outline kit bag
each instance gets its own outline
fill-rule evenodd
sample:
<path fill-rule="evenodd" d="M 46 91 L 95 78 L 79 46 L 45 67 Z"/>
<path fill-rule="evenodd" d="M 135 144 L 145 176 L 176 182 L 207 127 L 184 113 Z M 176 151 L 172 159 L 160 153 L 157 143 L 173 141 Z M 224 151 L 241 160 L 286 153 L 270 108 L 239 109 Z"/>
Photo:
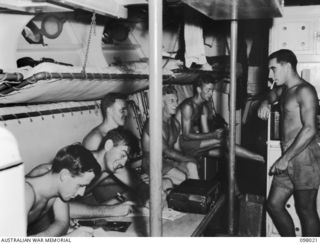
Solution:
<path fill-rule="evenodd" d="M 211 181 L 200 180 L 188 179 L 180 184 L 180 185 L 174 188 L 170 193 L 167 198 L 168 203 L 168 207 L 178 211 L 184 212 L 205 214 L 209 212 L 209 211 L 215 204 L 221 192 L 221 183 L 215 180 Z"/>

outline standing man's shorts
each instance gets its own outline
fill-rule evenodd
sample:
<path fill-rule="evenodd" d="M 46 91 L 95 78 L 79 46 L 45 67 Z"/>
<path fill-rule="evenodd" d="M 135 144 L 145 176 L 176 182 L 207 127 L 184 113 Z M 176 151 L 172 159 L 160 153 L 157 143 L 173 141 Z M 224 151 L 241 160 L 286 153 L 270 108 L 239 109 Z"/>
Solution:
<path fill-rule="evenodd" d="M 275 175 L 273 179 L 272 185 L 279 187 L 286 188 L 290 190 L 305 190 L 318 189 L 320 184 L 320 147 L 314 139 L 300 154 L 296 155 L 293 159 L 289 161 L 287 170 L 279 175 Z M 291 142 L 285 143 L 282 144 L 282 153 L 292 144 L 292 140 Z"/>

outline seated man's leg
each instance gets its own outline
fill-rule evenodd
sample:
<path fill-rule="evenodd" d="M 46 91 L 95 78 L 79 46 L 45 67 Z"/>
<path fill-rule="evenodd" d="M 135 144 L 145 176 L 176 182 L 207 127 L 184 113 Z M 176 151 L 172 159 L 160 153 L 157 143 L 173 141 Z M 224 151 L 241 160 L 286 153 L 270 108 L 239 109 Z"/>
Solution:
<path fill-rule="evenodd" d="M 317 198 L 318 190 L 314 189 L 310 189 L 312 190 L 298 190 L 294 192 L 294 195 L 296 210 L 300 220 L 302 229 L 302 235 L 305 236 L 319 236 L 320 232 L 320 226 L 319 217 L 317 211 Z"/>
<path fill-rule="evenodd" d="M 222 145 L 222 140 L 220 139 L 205 139 L 200 141 L 199 149 L 207 149 L 219 147 Z"/>
<path fill-rule="evenodd" d="M 218 148 L 212 149 L 208 151 L 208 156 L 215 157 L 222 157 L 224 152 L 223 151 L 222 147 Z"/>
<path fill-rule="evenodd" d="M 257 154 L 244 148 L 239 145 L 237 145 L 236 144 L 235 149 L 236 156 L 243 158 L 257 161 L 261 162 L 265 162 L 265 161 L 262 155 Z"/>
<path fill-rule="evenodd" d="M 269 196 L 267 202 L 267 210 L 273 221 L 277 229 L 281 236 L 295 236 L 295 232 L 294 225 L 293 221 L 290 215 L 287 211 L 285 207 L 285 205 L 289 198 L 292 194 L 293 190 L 289 188 L 279 186 L 279 184 L 274 184 L 274 181 L 273 183 L 270 190 Z M 277 177 L 284 177 L 282 176 L 274 176 Z"/>
<path fill-rule="evenodd" d="M 187 179 L 199 179 L 198 168 L 197 163 L 193 162 L 179 162 L 181 163 L 176 163 L 175 168 L 176 168 L 184 173 L 187 177 Z"/>
<path fill-rule="evenodd" d="M 194 156 L 200 153 L 209 151 L 209 150 L 214 148 L 221 147 L 221 143 L 222 144 L 220 139 L 214 139 L 194 140 L 187 140 L 182 137 L 179 138 L 181 139 L 179 139 L 181 151 L 188 155 L 193 156 Z"/>
<path fill-rule="evenodd" d="M 200 179 L 199 177 L 197 164 L 193 162 L 188 162 L 186 163 L 187 173 L 187 178 L 190 179 Z"/>

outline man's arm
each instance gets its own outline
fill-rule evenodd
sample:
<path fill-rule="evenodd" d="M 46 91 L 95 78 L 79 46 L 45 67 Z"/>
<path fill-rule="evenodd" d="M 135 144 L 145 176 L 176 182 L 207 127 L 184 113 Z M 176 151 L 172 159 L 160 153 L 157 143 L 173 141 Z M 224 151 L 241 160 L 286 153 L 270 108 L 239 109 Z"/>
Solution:
<path fill-rule="evenodd" d="M 183 154 L 179 151 L 175 149 L 168 147 L 167 143 L 163 140 L 163 154 L 169 158 L 175 160 L 173 161 L 182 162 L 197 162 L 197 160 L 195 158 L 191 157 L 188 156 Z"/>
<path fill-rule="evenodd" d="M 173 161 L 182 162 L 197 162 L 197 160 L 195 158 L 185 155 L 179 151 L 169 146 L 167 142 L 165 137 L 169 137 L 169 135 L 165 135 L 165 133 L 167 132 L 163 131 L 164 134 L 163 139 L 163 154 L 169 158 L 175 160 Z M 176 119 L 174 122 L 174 126 L 176 127 L 176 131 L 179 132 L 180 132 L 180 125 L 178 121 Z"/>
<path fill-rule="evenodd" d="M 112 205 L 90 205 L 78 202 L 74 202 L 70 203 L 70 214 L 71 218 L 89 218 L 106 217 L 123 216 L 127 215 L 131 212 L 133 203 L 129 202 L 125 202 L 120 204 Z"/>
<path fill-rule="evenodd" d="M 317 133 L 316 119 L 318 103 L 317 96 L 315 90 L 308 86 L 309 87 L 303 87 L 298 91 L 297 96 L 297 101 L 299 105 L 301 121 L 302 123 L 302 127 L 295 139 L 288 149 L 284 153 L 282 157 L 287 161 L 289 161 L 304 150 L 309 144 L 313 140 Z"/>
<path fill-rule="evenodd" d="M 25 185 L 25 211 L 27 222 L 25 223 L 28 223 L 28 216 L 29 212 L 31 209 L 34 203 L 35 197 L 34 192 L 31 188 L 26 182 Z"/>
<path fill-rule="evenodd" d="M 65 235 L 67 233 L 69 226 L 69 208 L 68 204 L 64 202 L 59 198 L 57 198 L 54 203 L 53 206 L 54 217 L 54 221 L 47 229 L 42 232 L 36 234 L 35 236 L 51 236 L 53 237 Z"/>
<path fill-rule="evenodd" d="M 270 105 L 274 104 L 277 100 L 278 101 L 282 93 L 284 88 L 281 86 L 282 87 L 277 87 L 273 89 L 269 92 L 264 100 L 262 100 L 258 109 L 258 117 L 264 120 L 268 119 L 270 112 Z"/>
<path fill-rule="evenodd" d="M 182 112 L 181 124 L 182 122 L 182 135 L 188 139 L 193 139 L 197 140 L 210 139 L 216 138 L 216 133 L 194 133 L 192 130 L 192 122 L 191 120 L 193 111 L 192 107 L 188 104 L 186 104 L 182 109 L 181 114 Z"/>

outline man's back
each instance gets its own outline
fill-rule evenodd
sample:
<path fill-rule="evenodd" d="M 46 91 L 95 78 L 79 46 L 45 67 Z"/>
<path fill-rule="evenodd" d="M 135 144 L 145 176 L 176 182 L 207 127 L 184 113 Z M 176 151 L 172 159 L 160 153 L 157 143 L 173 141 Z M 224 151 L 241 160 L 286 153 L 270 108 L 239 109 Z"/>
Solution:
<path fill-rule="evenodd" d="M 28 195 L 29 202 L 30 201 L 32 201 L 31 206 L 28 213 L 28 224 L 32 223 L 43 216 L 49 211 L 56 199 L 57 198 L 53 198 L 49 199 L 43 197 L 38 194 L 35 188 L 35 181 L 36 183 L 38 177 L 42 176 L 50 172 L 51 168 L 51 164 L 44 164 L 35 168 L 29 173 L 26 176 L 25 187 L 26 195 Z"/>

